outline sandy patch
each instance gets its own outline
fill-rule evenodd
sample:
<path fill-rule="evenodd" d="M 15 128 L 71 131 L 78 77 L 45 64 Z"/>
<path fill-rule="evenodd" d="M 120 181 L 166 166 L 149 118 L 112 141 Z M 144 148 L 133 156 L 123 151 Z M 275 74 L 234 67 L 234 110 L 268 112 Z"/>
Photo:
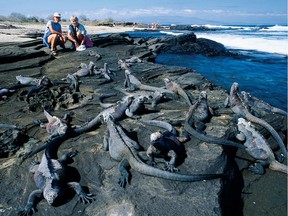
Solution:
<path fill-rule="evenodd" d="M 23 23 L 25 24 L 18 23 L 4 22 L 0 22 L 0 42 L 20 42 L 33 40 L 35 39 L 25 37 L 25 34 L 30 33 L 44 33 L 45 25 L 47 24 L 33 24 Z M 97 26 L 85 25 L 88 34 L 93 34 L 112 33 L 116 33 L 128 31 L 133 31 L 140 28 L 138 28 L 119 26 L 112 27 L 106 26 Z M 61 23 L 62 25 L 63 31 L 64 33 L 68 31 L 68 29 L 69 23 Z"/>

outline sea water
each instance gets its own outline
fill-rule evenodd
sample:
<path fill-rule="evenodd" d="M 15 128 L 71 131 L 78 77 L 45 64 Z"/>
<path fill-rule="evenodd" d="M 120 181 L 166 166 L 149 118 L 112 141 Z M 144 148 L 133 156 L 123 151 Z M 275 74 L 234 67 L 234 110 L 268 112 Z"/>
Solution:
<path fill-rule="evenodd" d="M 229 91 L 233 82 L 239 82 L 240 91 L 245 91 L 283 110 L 287 110 L 287 78 L 288 30 L 288 26 L 219 26 L 205 25 L 206 30 L 194 31 L 198 38 L 205 38 L 213 40 L 223 44 L 230 51 L 244 55 L 246 58 L 238 58 L 218 56 L 216 57 L 207 57 L 202 55 L 188 54 L 161 54 L 156 58 L 156 62 L 161 64 L 187 67 L 195 70 L 217 85 Z M 131 37 L 149 37 L 170 36 L 188 33 L 190 31 L 176 31 L 167 30 L 163 31 L 143 32 L 130 32 Z"/>

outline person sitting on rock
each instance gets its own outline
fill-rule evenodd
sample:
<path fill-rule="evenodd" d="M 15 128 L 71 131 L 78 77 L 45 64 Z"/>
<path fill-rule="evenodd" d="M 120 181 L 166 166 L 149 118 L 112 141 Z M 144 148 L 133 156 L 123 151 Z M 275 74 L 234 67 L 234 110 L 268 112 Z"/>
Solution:
<path fill-rule="evenodd" d="M 83 24 L 79 23 L 78 17 L 72 15 L 70 19 L 71 23 L 69 26 L 68 33 L 68 38 L 72 43 L 71 49 L 73 50 L 82 51 L 86 49 L 86 47 L 90 47 L 94 45 L 93 44 L 87 35 L 87 32 Z"/>
<path fill-rule="evenodd" d="M 58 55 L 57 54 L 56 50 L 57 52 L 56 46 L 59 45 L 64 49 L 65 47 L 66 37 L 62 32 L 62 27 L 60 23 L 59 23 L 61 20 L 61 14 L 57 12 L 56 11 L 53 15 L 53 20 L 49 20 L 47 23 L 45 31 L 43 38 L 43 41 L 44 45 L 45 45 L 51 49 L 51 54 L 54 56 Z"/>

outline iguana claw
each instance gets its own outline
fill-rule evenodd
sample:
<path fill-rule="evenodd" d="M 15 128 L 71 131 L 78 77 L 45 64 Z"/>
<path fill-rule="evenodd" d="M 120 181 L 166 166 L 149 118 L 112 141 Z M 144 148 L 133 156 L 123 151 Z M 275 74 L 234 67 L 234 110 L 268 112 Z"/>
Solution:
<path fill-rule="evenodd" d="M 90 193 L 88 194 L 84 192 L 83 192 L 79 195 L 79 199 L 82 203 L 86 204 L 87 203 L 93 203 L 91 202 L 95 200 L 94 196 L 95 198 L 95 195 Z"/>
<path fill-rule="evenodd" d="M 180 170 L 173 165 L 168 163 L 167 162 L 164 169 L 167 171 L 172 172 L 178 171 Z"/>
<path fill-rule="evenodd" d="M 23 210 L 19 211 L 17 215 L 20 216 L 28 216 L 33 215 L 36 211 L 36 209 L 31 205 L 27 205 Z"/>
<path fill-rule="evenodd" d="M 123 188 L 125 188 L 126 184 L 129 183 L 129 174 L 128 173 L 126 174 L 122 174 L 118 181 L 119 186 Z"/>

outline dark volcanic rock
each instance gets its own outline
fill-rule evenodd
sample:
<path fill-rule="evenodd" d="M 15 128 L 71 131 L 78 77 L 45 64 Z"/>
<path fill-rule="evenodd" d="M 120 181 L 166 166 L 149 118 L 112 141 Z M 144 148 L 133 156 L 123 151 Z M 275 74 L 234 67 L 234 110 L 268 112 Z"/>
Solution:
<path fill-rule="evenodd" d="M 226 50 L 223 44 L 207 39 L 201 38 L 197 38 L 194 33 L 186 33 L 188 34 L 177 35 L 179 36 L 167 37 L 153 38 L 146 40 L 142 40 L 136 41 L 142 49 L 147 49 L 152 52 L 157 53 L 171 53 L 198 54 L 202 54 L 207 56 L 232 55 L 236 55 Z"/>
<path fill-rule="evenodd" d="M 196 31 L 206 31 L 210 30 L 212 31 L 214 30 L 204 26 L 199 26 L 183 25 L 173 25 L 175 26 L 170 26 L 170 30 L 181 30 Z"/>
<path fill-rule="evenodd" d="M 98 114 L 103 108 L 99 106 L 98 97 L 103 94 L 112 93 L 118 93 L 106 102 L 116 102 L 125 95 L 115 90 L 115 86 L 123 88 L 124 72 L 118 66 L 118 59 L 126 60 L 132 55 L 142 57 L 143 62 L 131 64 L 130 71 L 144 84 L 156 87 L 164 87 L 164 78 L 168 78 L 180 84 L 191 96 L 193 104 L 201 91 L 207 91 L 210 106 L 220 114 L 209 121 L 205 131 L 210 136 L 223 137 L 231 126 L 233 114 L 230 108 L 225 108 L 223 104 L 228 95 L 226 91 L 216 86 L 200 74 L 190 69 L 179 67 L 171 67 L 151 63 L 156 51 L 160 51 L 155 45 L 159 44 L 159 49 L 163 46 L 173 50 L 177 47 L 182 50 L 204 49 L 206 54 L 213 53 L 217 54 L 225 52 L 219 44 L 208 40 L 197 39 L 194 34 L 184 35 L 180 38 L 141 40 L 132 39 L 125 35 L 113 34 L 105 37 L 96 37 L 91 39 L 96 46 L 81 52 L 69 52 L 59 49 L 59 55 L 55 58 L 50 58 L 49 50 L 36 44 L 13 44 L 20 50 L 15 49 L 13 63 L 6 63 L 1 69 L 0 78 L 1 86 L 9 87 L 15 84 L 15 75 L 25 75 L 40 78 L 44 75 L 48 76 L 55 85 L 48 91 L 53 95 L 32 95 L 33 106 L 40 106 L 32 110 L 23 98 L 23 94 L 32 88 L 28 86 L 20 89 L 5 101 L 1 101 L 0 112 L 0 122 L 8 124 L 23 125 L 26 129 L 26 135 L 33 140 L 39 140 L 34 149 L 48 139 L 48 135 L 45 129 L 37 126 L 30 127 L 34 120 L 44 118 L 43 109 L 45 105 L 36 102 L 44 96 L 51 104 L 68 87 L 62 79 L 78 70 L 80 63 L 87 63 L 94 61 L 98 70 L 103 67 L 104 63 L 108 63 L 110 69 L 116 72 L 112 82 L 105 82 L 105 78 L 92 75 L 85 77 L 80 77 L 80 90 L 81 96 L 91 98 L 88 103 L 73 109 L 72 125 L 81 125 Z M 76 196 L 71 195 L 65 204 L 55 207 L 50 206 L 43 200 L 37 206 L 38 212 L 34 215 L 94 215 L 206 215 L 241 215 L 243 204 L 241 198 L 241 193 L 243 186 L 242 176 L 233 157 L 226 152 L 235 152 L 235 149 L 224 148 L 221 146 L 203 142 L 193 137 L 185 145 L 187 157 L 179 167 L 179 173 L 191 174 L 212 173 L 226 173 L 225 178 L 196 182 L 176 182 L 144 175 L 131 169 L 131 180 L 124 190 L 117 183 L 119 178 L 118 167 L 119 162 L 112 159 L 108 153 L 101 148 L 105 125 L 101 125 L 98 129 L 67 140 L 60 145 L 59 156 L 73 149 L 80 151 L 71 166 L 77 169 L 81 177 L 80 184 L 85 186 L 87 190 L 96 195 L 96 199 L 92 204 L 86 205 L 79 203 Z M 30 158 L 26 159 L 22 164 L 18 164 L 21 153 L 1 159 L 0 168 L 0 194 L 0 210 L 6 215 L 13 216 L 25 205 L 29 195 L 36 187 L 31 173 L 28 172 L 31 162 L 42 157 L 42 152 Z M 155 119 L 174 122 L 183 121 L 189 108 L 184 99 L 180 97 L 167 100 L 159 104 L 159 112 L 152 110 L 150 104 L 146 105 L 147 112 L 140 116 L 144 119 Z M 131 137 L 135 140 L 145 149 L 149 146 L 151 133 L 160 129 L 156 127 L 143 125 L 138 120 L 125 118 L 119 122 Z M 59 118 L 71 111 L 65 106 L 50 106 L 50 112 Z M 48 59 L 40 64 L 38 60 L 27 54 L 35 52 L 39 49 L 39 55 Z M 90 55 L 88 51 L 94 51 L 101 55 L 100 59 Z M 17 53 L 27 53 L 26 60 L 22 57 L 16 58 Z M 23 65 L 25 61 L 28 66 L 18 68 L 10 65 L 16 64 Z M 287 127 L 278 127 L 278 131 L 284 134 Z M 163 170 L 163 164 L 158 162 L 157 167 Z M 180 131 L 184 130 L 181 125 L 176 127 Z M 284 125 L 283 117 L 277 116 Z M 150 50 L 151 46 L 155 46 L 155 50 Z M 21 148 L 17 152 L 26 152 Z M 69 91 L 64 92 L 69 95 Z"/>
<path fill-rule="evenodd" d="M 0 132 L 0 158 L 11 156 L 23 145 L 23 143 L 27 142 L 29 138 L 27 135 L 20 131 L 15 129 L 9 129 L 2 132 Z"/>
<path fill-rule="evenodd" d="M 172 53 L 185 53 L 198 54 L 202 54 L 207 56 L 211 56 L 226 55 L 228 52 L 223 45 L 214 41 L 208 39 L 200 38 L 196 38 L 196 36 L 193 32 L 189 34 L 185 34 L 161 40 L 159 43 L 163 43 L 163 44 L 158 50 L 158 52 L 165 53 L 165 52 Z"/>

